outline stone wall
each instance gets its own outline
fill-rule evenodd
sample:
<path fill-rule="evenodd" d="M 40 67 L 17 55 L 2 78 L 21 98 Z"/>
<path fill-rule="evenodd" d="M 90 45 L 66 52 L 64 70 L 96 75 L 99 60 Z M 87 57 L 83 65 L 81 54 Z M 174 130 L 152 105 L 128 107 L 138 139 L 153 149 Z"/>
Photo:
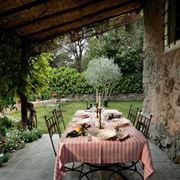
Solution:
<path fill-rule="evenodd" d="M 115 101 L 113 102 L 119 101 L 123 101 L 138 100 L 143 101 L 144 97 L 144 95 L 142 94 L 132 93 L 128 93 L 130 94 L 121 94 L 111 95 L 110 99 L 108 100 L 111 101 Z M 69 96 L 66 98 L 72 99 L 76 101 L 95 101 L 95 94 L 90 94 L 92 95 L 86 94 L 82 95 L 79 95 Z"/>
<path fill-rule="evenodd" d="M 146 5 L 144 9 L 144 23 L 145 27 L 144 50 L 144 70 L 143 74 L 144 94 L 145 97 L 144 102 L 144 107 L 143 111 L 149 114 L 153 114 L 152 124 L 150 128 L 151 137 L 162 149 L 166 150 L 169 158 L 176 163 L 180 163 L 180 48 L 169 52 L 164 52 L 163 44 L 164 22 L 164 6 L 165 0 L 150 0 Z"/>

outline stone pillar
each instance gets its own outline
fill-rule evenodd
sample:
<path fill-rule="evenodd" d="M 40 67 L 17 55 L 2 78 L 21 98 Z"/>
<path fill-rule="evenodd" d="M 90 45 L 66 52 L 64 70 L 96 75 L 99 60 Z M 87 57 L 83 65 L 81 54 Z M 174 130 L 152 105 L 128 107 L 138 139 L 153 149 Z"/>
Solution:
<path fill-rule="evenodd" d="M 143 75 L 144 93 L 145 97 L 144 102 L 144 111 L 149 114 L 153 114 L 152 124 L 150 128 L 151 137 L 154 139 L 161 148 L 166 150 L 170 159 L 177 163 L 180 163 L 180 48 L 169 52 L 165 52 L 163 46 L 164 22 L 164 18 L 163 14 L 164 12 L 165 0 L 151 0 L 145 5 L 144 12 L 144 24 L 145 28 L 144 43 L 144 66 Z"/>

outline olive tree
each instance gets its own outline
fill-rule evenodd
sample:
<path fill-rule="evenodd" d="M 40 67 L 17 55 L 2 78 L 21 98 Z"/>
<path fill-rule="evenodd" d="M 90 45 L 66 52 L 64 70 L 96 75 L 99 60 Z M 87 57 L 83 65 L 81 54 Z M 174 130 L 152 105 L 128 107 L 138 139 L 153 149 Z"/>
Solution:
<path fill-rule="evenodd" d="M 94 59 L 90 61 L 86 70 L 84 73 L 88 84 L 94 87 L 94 89 L 98 89 L 99 92 L 102 92 L 102 96 L 104 101 L 108 101 L 109 98 L 111 94 L 111 92 L 114 86 L 116 81 L 120 78 L 121 74 L 120 68 L 119 68 L 117 64 L 114 64 L 114 61 L 115 60 L 102 57 L 99 58 L 95 59 Z"/>

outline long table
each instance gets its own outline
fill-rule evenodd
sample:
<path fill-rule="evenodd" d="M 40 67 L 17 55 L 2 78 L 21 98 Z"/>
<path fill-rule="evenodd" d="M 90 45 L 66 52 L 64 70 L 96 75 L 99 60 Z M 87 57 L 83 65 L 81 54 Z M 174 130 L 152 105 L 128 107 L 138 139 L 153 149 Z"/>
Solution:
<path fill-rule="evenodd" d="M 91 164 L 112 164 L 121 163 L 134 162 L 138 160 L 142 162 L 144 173 L 144 180 L 145 180 L 154 173 L 151 155 L 148 140 L 144 137 L 142 133 L 137 130 L 136 128 L 131 125 L 124 126 L 122 130 L 128 132 L 129 137 L 121 141 L 117 140 L 104 140 L 96 138 L 92 138 L 89 136 L 82 136 L 71 138 L 66 138 L 66 134 L 71 131 L 74 127 L 72 121 L 67 128 L 59 142 L 57 154 L 55 162 L 54 176 L 54 180 L 62 180 L 66 173 L 65 164 L 69 162 L 83 162 Z M 103 121 L 103 125 L 105 129 L 113 129 L 111 121 Z M 93 128 L 98 125 L 97 119 L 93 117 L 91 128 Z M 90 115 L 92 120 L 92 113 L 91 115 Z M 84 113 L 87 114 L 87 112 Z"/>

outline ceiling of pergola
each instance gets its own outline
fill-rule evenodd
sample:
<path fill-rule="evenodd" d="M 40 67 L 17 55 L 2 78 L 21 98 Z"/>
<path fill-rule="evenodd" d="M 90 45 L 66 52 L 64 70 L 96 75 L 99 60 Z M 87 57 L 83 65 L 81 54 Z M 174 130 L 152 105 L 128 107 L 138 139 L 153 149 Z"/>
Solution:
<path fill-rule="evenodd" d="M 142 7 L 142 0 L 0 0 L 0 21 L 1 27 L 5 28 L 8 31 L 14 31 L 22 38 L 30 40 L 36 42 L 48 40 L 56 37 L 65 33 L 71 33 L 80 30 L 84 27 L 90 26 L 96 23 L 99 23 L 113 19 L 114 19 L 114 25 L 117 26 L 117 22 L 119 23 L 124 23 L 127 21 L 127 17 L 125 18 L 121 18 L 119 22 L 118 22 L 117 17 L 127 14 L 130 21 L 136 18 L 134 12 L 138 12 Z"/>

